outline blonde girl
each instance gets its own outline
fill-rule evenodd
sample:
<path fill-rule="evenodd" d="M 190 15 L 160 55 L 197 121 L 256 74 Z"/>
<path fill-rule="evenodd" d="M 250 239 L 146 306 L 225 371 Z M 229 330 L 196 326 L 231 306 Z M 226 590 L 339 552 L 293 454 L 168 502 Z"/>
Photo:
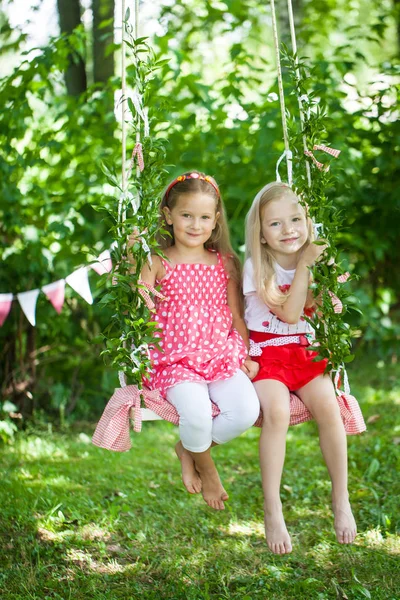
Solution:
<path fill-rule="evenodd" d="M 317 421 L 321 449 L 332 481 L 332 504 L 336 536 L 340 543 L 352 543 L 356 535 L 356 525 L 349 501 L 347 485 L 347 453 L 346 436 L 334 387 L 329 375 L 325 374 L 326 360 L 314 361 L 317 353 L 307 349 L 313 338 L 313 329 L 303 316 L 313 314 L 316 302 L 310 289 L 310 268 L 321 258 L 326 246 L 312 243 L 312 224 L 298 198 L 287 184 L 275 182 L 267 185 L 257 194 L 247 216 L 246 231 L 246 244 L 247 258 L 244 268 L 245 319 L 250 335 L 250 353 L 259 365 L 259 372 L 253 380 L 260 402 L 263 415 L 263 423 L 260 441 L 260 460 L 264 498 L 265 529 L 267 542 L 271 551 L 277 554 L 289 553 L 292 549 L 291 539 L 285 524 L 280 497 L 280 486 L 286 447 L 286 437 L 290 416 L 290 393 L 296 393 Z"/>

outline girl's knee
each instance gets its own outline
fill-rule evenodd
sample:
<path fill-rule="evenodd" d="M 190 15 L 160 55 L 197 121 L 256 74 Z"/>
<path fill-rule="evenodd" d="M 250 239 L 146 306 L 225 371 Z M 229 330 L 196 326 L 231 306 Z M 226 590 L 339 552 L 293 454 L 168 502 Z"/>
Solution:
<path fill-rule="evenodd" d="M 312 411 L 314 417 L 317 423 L 330 423 L 334 424 L 336 422 L 341 421 L 340 409 L 338 404 L 336 398 L 332 399 L 323 399 L 319 402 L 314 404 Z"/>
<path fill-rule="evenodd" d="M 263 407 L 263 425 L 270 427 L 276 428 L 277 427 L 281 428 L 289 426 L 290 418 L 290 408 L 289 404 L 282 402 L 277 402 Z"/>
<path fill-rule="evenodd" d="M 235 406 L 231 412 L 231 418 L 235 421 L 242 424 L 244 430 L 249 428 L 254 424 L 258 417 L 260 412 L 260 404 L 257 396 L 254 390 L 254 394 L 247 395 L 240 399 L 240 401 L 235 403 Z"/>

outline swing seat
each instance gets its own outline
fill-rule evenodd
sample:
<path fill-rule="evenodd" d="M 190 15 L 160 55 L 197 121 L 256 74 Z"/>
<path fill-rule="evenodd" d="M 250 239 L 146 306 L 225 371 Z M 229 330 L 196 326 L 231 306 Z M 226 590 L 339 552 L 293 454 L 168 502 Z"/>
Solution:
<path fill-rule="evenodd" d="M 163 418 L 150 409 L 146 408 L 140 408 L 141 416 L 141 420 L 144 421 L 148 421 L 163 420 Z M 134 413 L 135 409 L 133 407 L 130 411 L 130 417 L 134 422 Z"/>
<path fill-rule="evenodd" d="M 134 384 L 120 388 L 117 388 L 105 408 L 102 416 L 97 426 L 92 439 L 93 444 L 105 449 L 122 452 L 131 449 L 130 432 L 130 421 L 132 421 L 134 431 L 140 432 L 142 421 L 155 420 L 166 420 L 178 426 L 179 417 L 175 408 L 169 403 L 156 391 L 152 391 L 147 388 L 140 390 Z M 337 388 L 337 399 L 343 423 L 347 435 L 353 435 L 365 431 L 366 427 L 358 402 L 350 393 L 343 392 Z M 290 425 L 296 425 L 313 419 L 311 414 L 298 396 L 292 393 L 290 399 Z M 213 418 L 219 414 L 219 408 L 212 402 L 212 412 Z M 262 411 L 253 426 L 262 427 Z M 143 408 L 140 405 L 142 397 L 147 405 L 155 409 Z"/>

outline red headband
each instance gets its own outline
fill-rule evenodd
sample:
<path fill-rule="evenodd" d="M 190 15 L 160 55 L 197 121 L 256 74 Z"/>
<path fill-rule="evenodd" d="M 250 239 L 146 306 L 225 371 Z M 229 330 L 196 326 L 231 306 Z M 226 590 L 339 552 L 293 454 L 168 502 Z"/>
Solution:
<path fill-rule="evenodd" d="M 170 191 L 176 184 L 184 181 L 188 179 L 195 179 L 203 180 L 207 182 L 212 185 L 217 193 L 219 199 L 220 197 L 220 193 L 218 188 L 210 176 L 204 176 L 196 172 L 191 172 L 193 173 L 181 175 L 171 182 L 167 189 L 165 193 L 165 197 L 167 198 Z"/>

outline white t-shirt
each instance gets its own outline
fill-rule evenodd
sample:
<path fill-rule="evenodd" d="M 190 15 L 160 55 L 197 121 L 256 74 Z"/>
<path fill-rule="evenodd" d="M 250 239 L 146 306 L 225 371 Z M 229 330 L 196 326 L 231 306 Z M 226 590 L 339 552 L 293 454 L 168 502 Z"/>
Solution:
<path fill-rule="evenodd" d="M 245 321 L 249 330 L 273 334 L 283 335 L 313 333 L 314 331 L 310 324 L 301 317 L 297 324 L 289 324 L 281 320 L 271 312 L 269 308 L 257 295 L 254 280 L 254 271 L 251 257 L 245 261 L 243 276 L 243 291 L 245 298 Z M 275 263 L 275 269 L 278 286 L 291 285 L 295 274 L 295 269 L 291 270 L 285 270 L 277 263 Z"/>

